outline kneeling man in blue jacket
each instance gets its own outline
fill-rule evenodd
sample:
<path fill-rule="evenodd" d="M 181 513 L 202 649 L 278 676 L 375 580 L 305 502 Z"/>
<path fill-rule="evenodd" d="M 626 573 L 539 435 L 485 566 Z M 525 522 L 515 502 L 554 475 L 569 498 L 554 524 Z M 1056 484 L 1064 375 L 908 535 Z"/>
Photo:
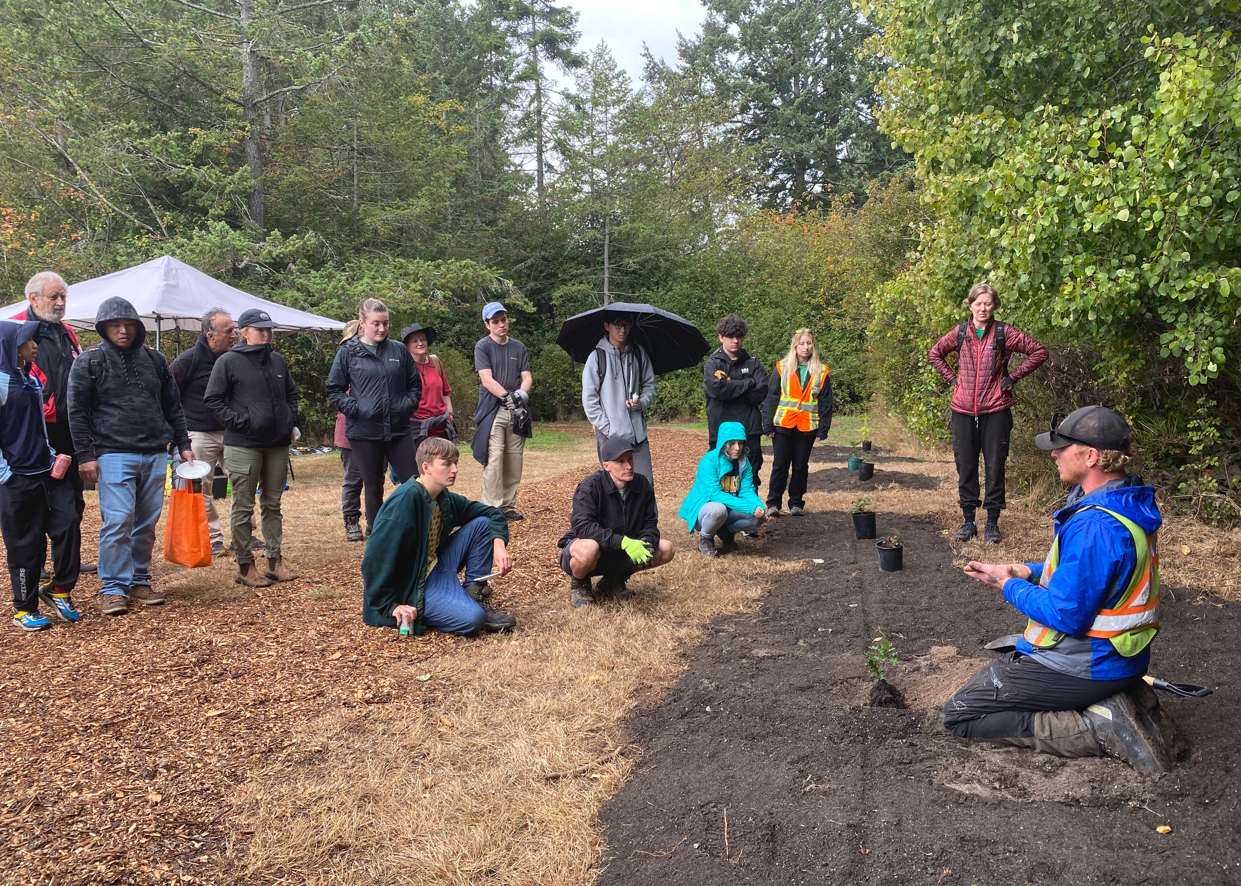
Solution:
<path fill-rule="evenodd" d="M 1034 442 L 1056 460 L 1061 480 L 1072 487 L 1066 506 L 1055 514 L 1054 539 L 1045 563 L 996 565 L 971 561 L 965 568 L 966 575 L 1002 590 L 1005 599 L 1027 617 L 1027 628 L 1013 651 L 980 670 L 945 706 L 944 725 L 957 736 L 1017 745 L 1064 757 L 1114 756 L 1145 772 L 1166 771 L 1171 765 L 1162 724 L 1169 723 L 1142 678 L 1149 666 L 1150 645 L 1159 629 L 1159 581 L 1156 533 L 1162 522 L 1151 488 L 1125 470 L 1130 461 L 1131 429 L 1120 415 L 1099 405 L 1054 418 L 1050 432 L 1039 435 Z"/>

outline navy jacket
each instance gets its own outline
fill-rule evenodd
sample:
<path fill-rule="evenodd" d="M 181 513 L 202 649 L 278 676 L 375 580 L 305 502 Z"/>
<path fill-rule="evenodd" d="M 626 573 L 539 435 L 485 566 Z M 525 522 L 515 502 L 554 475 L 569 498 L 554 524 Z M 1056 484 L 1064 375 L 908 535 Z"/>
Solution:
<path fill-rule="evenodd" d="M 205 334 L 200 334 L 195 346 L 184 352 L 172 362 L 170 369 L 179 389 L 188 431 L 213 432 L 223 430 L 224 426 L 214 413 L 204 404 L 204 397 L 210 375 L 219 356 L 211 350 Z"/>
<path fill-rule="evenodd" d="M 19 344 L 37 336 L 39 321 L 0 321 L 0 483 L 6 483 L 12 474 L 33 475 L 51 470 L 55 454 L 49 444 L 44 423 L 42 386 L 33 373 L 22 371 L 17 353 Z"/>

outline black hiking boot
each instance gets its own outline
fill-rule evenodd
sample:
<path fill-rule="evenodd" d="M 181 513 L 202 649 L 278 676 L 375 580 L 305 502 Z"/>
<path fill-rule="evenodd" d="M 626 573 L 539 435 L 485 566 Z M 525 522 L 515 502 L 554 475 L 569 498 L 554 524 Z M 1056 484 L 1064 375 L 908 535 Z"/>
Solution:
<path fill-rule="evenodd" d="M 1083 718 L 1106 755 L 1115 757 L 1127 763 L 1140 772 L 1155 773 L 1171 770 L 1171 763 L 1168 754 L 1161 742 L 1144 727 L 1133 700 L 1131 696 L 1122 691 L 1112 695 L 1080 712 Z"/>
<path fill-rule="evenodd" d="M 701 554 L 705 557 L 717 557 L 717 552 L 714 537 L 699 536 L 698 548 Z"/>
<path fill-rule="evenodd" d="M 738 546 L 736 543 L 736 537 L 734 533 L 730 533 L 725 530 L 719 533 L 720 542 L 716 547 L 716 551 L 718 555 L 722 555 L 734 553 L 738 551 Z"/>
<path fill-rule="evenodd" d="M 496 610 L 491 607 L 489 600 L 493 591 L 487 583 L 470 583 L 465 589 L 468 595 L 483 607 L 484 615 L 483 629 L 489 633 L 502 632 L 512 630 L 516 625 L 516 619 L 512 616 Z"/>
<path fill-rule="evenodd" d="M 959 542 L 967 542 L 977 537 L 977 530 L 976 523 L 972 520 L 965 521 L 955 537 L 955 540 Z"/>
<path fill-rule="evenodd" d="M 572 607 L 576 608 L 584 606 L 594 605 L 596 601 L 590 578 L 581 579 L 571 576 L 570 587 L 570 600 Z"/>
<path fill-rule="evenodd" d="M 596 599 L 601 601 L 607 599 L 624 602 L 634 598 L 635 593 L 627 587 L 627 581 L 623 578 L 612 578 L 605 576 L 598 581 L 595 590 Z"/>
<path fill-rule="evenodd" d="M 989 518 L 984 529 L 984 543 L 989 544 L 1000 544 L 1003 538 L 998 528 L 998 524 L 996 518 Z"/>
<path fill-rule="evenodd" d="M 366 539 L 359 524 L 359 517 L 345 517 L 344 520 L 347 542 L 361 542 Z"/>

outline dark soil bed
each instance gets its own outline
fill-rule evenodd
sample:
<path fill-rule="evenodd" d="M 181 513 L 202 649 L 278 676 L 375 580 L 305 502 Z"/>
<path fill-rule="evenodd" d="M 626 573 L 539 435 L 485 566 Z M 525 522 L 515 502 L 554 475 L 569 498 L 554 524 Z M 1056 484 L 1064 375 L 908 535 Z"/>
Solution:
<path fill-rule="evenodd" d="M 1165 630 L 1157 640 L 1151 672 L 1166 679 L 1211 685 L 1216 694 L 1201 701 L 1159 696 L 1190 742 L 1190 759 L 1170 773 L 1148 778 L 1111 759 L 1064 760 L 1013 748 L 967 743 L 943 731 L 939 712 L 944 700 L 989 657 L 980 645 L 1023 625 L 998 592 L 962 576 L 937 526 L 923 520 L 880 513 L 881 535 L 899 531 L 904 540 L 904 572 L 880 573 L 873 541 L 855 541 L 848 513 L 812 513 L 803 519 L 783 519 L 766 531 L 763 553 L 782 558 L 816 558 L 824 561 L 776 586 L 760 611 L 717 621 L 691 657 L 684 678 L 659 707 L 632 716 L 627 730 L 646 755 L 632 779 L 601 813 L 608 843 L 601 883 L 634 886 L 754 884 L 1233 884 L 1241 882 L 1240 706 L 1236 673 L 1241 660 L 1238 608 L 1180 591 L 1166 592 Z M 880 635 L 894 642 L 903 661 L 887 674 L 909 709 L 869 707 L 865 650 Z"/>

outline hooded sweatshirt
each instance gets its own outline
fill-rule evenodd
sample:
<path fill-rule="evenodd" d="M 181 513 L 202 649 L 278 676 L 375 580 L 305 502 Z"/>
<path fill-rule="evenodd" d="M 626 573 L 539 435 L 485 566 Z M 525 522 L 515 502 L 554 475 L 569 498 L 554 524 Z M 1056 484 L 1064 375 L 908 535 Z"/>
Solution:
<path fill-rule="evenodd" d="M 698 512 L 705 503 L 714 502 L 723 504 L 730 510 L 748 515 L 765 506 L 754 489 L 751 469 L 744 448 L 736 463 L 728 458 L 724 451 L 725 445 L 731 441 L 746 442 L 746 429 L 738 422 L 725 422 L 718 428 L 717 445 L 700 460 L 695 480 L 678 513 L 679 518 L 686 519 L 690 533 L 698 529 Z M 737 490 L 727 491 L 726 486 Z"/>
<path fill-rule="evenodd" d="M 204 394 L 204 404 L 225 426 L 224 442 L 226 446 L 249 448 L 288 447 L 291 441 L 291 432 L 297 421 L 298 392 L 284 357 L 273 350 L 270 344 L 250 345 L 242 342 L 221 356 L 215 364 Z"/>
<path fill-rule="evenodd" d="M 633 343 L 621 351 L 604 337 L 599 342 L 594 353 L 586 360 L 583 373 L 583 407 L 587 417 L 594 427 L 605 436 L 619 435 L 629 443 L 640 444 L 648 438 L 644 412 L 649 409 L 655 400 L 657 389 L 655 376 L 650 358 L 639 344 Z M 641 410 L 630 410 L 626 403 L 630 398 L 641 402 Z M 605 367 L 604 376 L 600 378 L 599 368 L 601 359 Z"/>
<path fill-rule="evenodd" d="M 69 419 L 77 457 L 80 463 L 94 462 L 101 454 L 120 453 L 156 454 L 164 450 L 171 440 L 180 451 L 189 451 L 190 445 L 178 388 L 163 355 L 144 344 L 145 327 L 133 306 L 124 298 L 112 297 L 101 304 L 96 316 L 96 330 L 104 341 L 89 348 L 74 362 L 69 378 Z M 104 322 L 118 319 L 134 320 L 138 327 L 137 335 L 125 351 L 111 343 L 104 334 Z"/>
<path fill-rule="evenodd" d="M 38 335 L 40 321 L 13 322 L 0 320 L 0 483 L 6 483 L 12 474 L 33 475 L 51 470 L 55 454 L 49 445 L 44 422 L 42 387 L 37 377 L 21 368 L 18 347 Z"/>
<path fill-rule="evenodd" d="M 1084 497 L 1075 487 L 1066 506 L 1054 515 L 1054 533 L 1060 540 L 1060 561 L 1046 589 L 1039 585 L 1045 564 L 1030 562 L 1031 580 L 1009 579 L 1003 586 L 1004 597 L 1025 616 L 1068 635 L 1054 647 L 1037 649 L 1023 639 L 1015 645 L 1018 651 L 1057 671 L 1086 679 L 1105 680 L 1122 679 L 1146 673 L 1149 662 L 1150 645 L 1129 659 L 1119 654 L 1108 639 L 1085 636 L 1099 610 L 1114 603 L 1127 587 L 1138 559 L 1130 533 L 1117 519 L 1099 508 L 1115 511 L 1140 526 L 1148 535 L 1158 530 L 1162 521 L 1154 500 L 1154 490 L 1133 474 L 1110 482 Z"/>

